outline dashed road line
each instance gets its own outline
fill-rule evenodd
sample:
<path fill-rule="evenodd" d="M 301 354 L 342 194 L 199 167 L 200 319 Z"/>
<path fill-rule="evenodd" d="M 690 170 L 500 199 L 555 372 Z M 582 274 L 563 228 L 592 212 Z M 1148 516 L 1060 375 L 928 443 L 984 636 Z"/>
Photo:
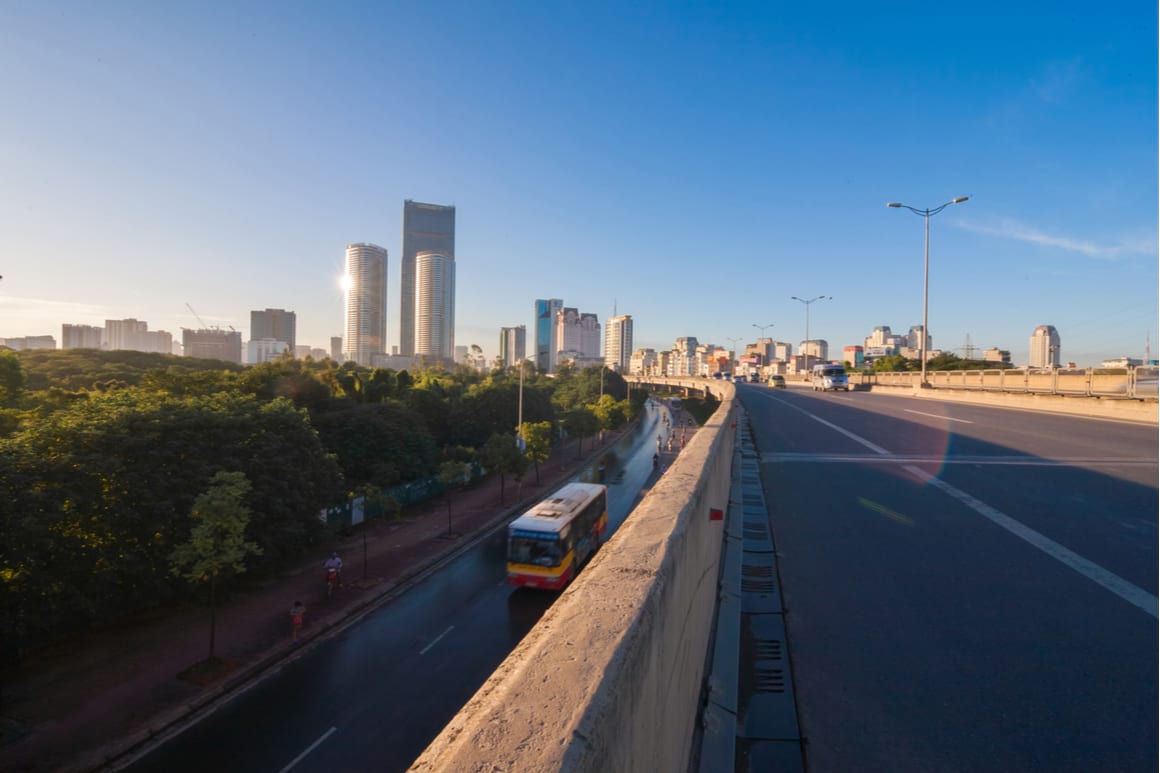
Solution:
<path fill-rule="evenodd" d="M 980 515 L 1126 601 L 1154 617 L 1158 617 L 1158 598 L 1110 571 L 1079 555 L 1031 528 L 922 469 L 907 463 L 903 468 L 922 482 L 935 488 L 950 496 Z M 794 409 L 868 448 L 881 456 L 892 456 L 890 452 L 851 432 L 786 401 L 778 399 L 782 404 Z"/>
<path fill-rule="evenodd" d="M 969 424 L 975 423 L 972 421 L 955 418 L 942 415 L 908 409 L 904 409 L 905 412 L 913 414 L 920 415 L 943 420 Z"/>
<path fill-rule="evenodd" d="M 338 729 L 333 726 L 327 731 L 286 766 L 281 769 L 280 773 L 286 773 L 290 770 L 308 755 Z"/>
<path fill-rule="evenodd" d="M 418 653 L 423 656 L 428 651 L 443 638 L 454 629 L 454 625 L 450 625 L 447 629 L 434 639 L 424 648 Z"/>

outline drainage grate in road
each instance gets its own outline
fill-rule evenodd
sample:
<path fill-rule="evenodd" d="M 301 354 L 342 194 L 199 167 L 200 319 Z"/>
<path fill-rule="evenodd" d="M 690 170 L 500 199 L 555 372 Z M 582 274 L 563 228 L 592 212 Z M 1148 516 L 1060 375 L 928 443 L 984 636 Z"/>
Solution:
<path fill-rule="evenodd" d="M 754 640 L 753 644 L 755 657 L 761 661 L 779 661 L 783 659 L 783 643 L 779 640 Z"/>
<path fill-rule="evenodd" d="M 780 614 L 742 614 L 741 693 L 738 715 L 742 729 L 740 736 L 747 739 L 781 740 L 786 741 L 800 739 L 794 702 L 792 680 L 787 659 L 784 620 Z"/>
<path fill-rule="evenodd" d="M 784 693 L 786 689 L 786 681 L 784 668 L 755 667 L 753 673 L 754 693 Z"/>

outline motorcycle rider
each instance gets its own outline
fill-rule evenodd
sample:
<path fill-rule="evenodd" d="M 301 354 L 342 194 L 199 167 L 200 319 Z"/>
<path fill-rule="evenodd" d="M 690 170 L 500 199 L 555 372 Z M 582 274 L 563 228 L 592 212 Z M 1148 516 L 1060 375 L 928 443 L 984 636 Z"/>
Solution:
<path fill-rule="evenodd" d="M 329 573 L 332 569 L 335 573 L 335 586 L 338 587 L 341 581 L 341 571 L 343 563 L 337 552 L 332 552 L 330 557 L 324 564 L 324 569 Z"/>

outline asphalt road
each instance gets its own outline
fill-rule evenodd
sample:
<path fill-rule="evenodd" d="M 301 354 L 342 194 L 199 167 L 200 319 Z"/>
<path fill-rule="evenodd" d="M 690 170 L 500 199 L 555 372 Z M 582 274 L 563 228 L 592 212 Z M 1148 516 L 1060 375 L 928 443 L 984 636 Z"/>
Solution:
<path fill-rule="evenodd" d="M 405 770 L 542 616 L 557 595 L 507 586 L 505 525 L 441 569 L 344 632 L 307 649 L 277 672 L 127 768 L 134 771 L 294 771 L 298 773 L 366 770 L 387 771 Z M 652 461 L 658 433 L 667 437 L 667 430 L 659 424 L 660 410 L 652 406 L 638 425 L 613 446 L 605 473 L 608 490 L 609 537 L 622 524 L 654 472 Z M 595 481 L 596 471 L 586 468 L 577 479 Z"/>
<path fill-rule="evenodd" d="M 1139 425 L 864 393 L 824 393 L 739 386 L 761 456 L 762 475 L 779 561 L 789 646 L 807 765 L 814 771 L 1157 771 L 1157 428 Z"/>

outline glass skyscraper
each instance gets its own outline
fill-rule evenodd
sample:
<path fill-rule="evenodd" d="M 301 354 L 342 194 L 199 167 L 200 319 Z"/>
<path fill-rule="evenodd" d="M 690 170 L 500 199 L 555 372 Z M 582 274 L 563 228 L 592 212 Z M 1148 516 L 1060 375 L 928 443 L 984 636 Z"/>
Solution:
<path fill-rule="evenodd" d="M 415 336 L 417 319 L 416 276 L 416 256 L 422 252 L 437 253 L 455 261 L 455 207 L 404 200 L 403 235 L 400 269 L 400 338 L 399 355 L 410 356 L 417 354 Z"/>
<path fill-rule="evenodd" d="M 555 354 L 557 348 L 554 342 L 554 332 L 556 315 L 563 307 L 563 299 L 536 299 L 535 304 L 535 325 L 534 329 L 535 345 L 535 360 L 538 370 L 544 373 L 551 372 L 554 366 Z"/>

